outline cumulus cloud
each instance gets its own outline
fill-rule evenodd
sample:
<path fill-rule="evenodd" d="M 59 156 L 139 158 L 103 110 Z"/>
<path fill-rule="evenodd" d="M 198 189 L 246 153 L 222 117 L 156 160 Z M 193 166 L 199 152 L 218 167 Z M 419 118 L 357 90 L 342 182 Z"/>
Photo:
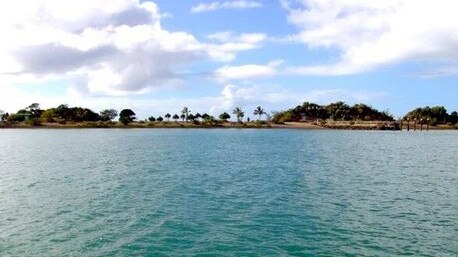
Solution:
<path fill-rule="evenodd" d="M 415 1 L 405 0 L 357 0 L 351 1 L 329 0 L 282 0 L 283 5 L 289 12 L 288 21 L 296 26 L 301 32 L 290 38 L 295 41 L 305 43 L 311 48 L 336 48 L 341 50 L 340 61 L 326 65 L 315 66 L 295 67 L 291 71 L 300 74 L 314 74 L 333 75 L 357 73 L 372 70 L 381 66 L 409 61 L 425 62 L 430 63 L 452 61 L 458 57 L 456 46 L 458 42 L 458 20 L 454 10 L 458 9 L 458 2 L 449 0 L 440 0 L 436 1 L 422 0 Z"/>
<path fill-rule="evenodd" d="M 212 106 L 210 109 L 217 112 L 231 110 L 236 106 L 240 106 L 245 110 L 254 110 L 255 107 L 260 105 L 264 107 L 271 108 L 267 111 L 273 111 L 284 110 L 293 107 L 306 101 L 314 102 L 320 104 L 327 104 L 338 101 L 345 101 L 349 103 L 357 103 L 382 99 L 388 96 L 385 92 L 362 90 L 352 90 L 337 88 L 319 89 L 304 91 L 297 91 L 288 89 L 275 85 L 262 85 L 253 84 L 244 86 L 233 84 L 228 84 L 222 89 L 221 94 L 217 99 L 217 105 Z M 249 116 L 250 111 L 247 112 Z"/>
<path fill-rule="evenodd" d="M 0 33 L 5 36 L 0 42 L 0 76 L 2 80 L 21 81 L 24 76 L 39 78 L 51 76 L 71 79 L 80 91 L 98 95 L 120 95 L 147 91 L 155 87 L 183 84 L 183 72 L 188 64 L 205 60 L 226 61 L 235 59 L 235 53 L 259 47 L 265 38 L 264 34 L 248 34 L 234 35 L 227 41 L 212 39 L 208 42 L 199 42 L 192 34 L 185 32 L 174 32 L 163 29 L 161 25 L 162 16 L 156 4 L 150 1 L 128 0 L 86 0 L 74 1 L 44 0 L 39 1 L 19 0 L 0 2 Z"/>
<path fill-rule="evenodd" d="M 260 2 L 256 1 L 238 0 L 234 0 L 236 1 L 215 2 L 207 3 L 199 3 L 199 4 L 192 7 L 191 10 L 192 13 L 199 13 L 204 12 L 213 11 L 221 9 L 243 9 L 258 8 L 263 6 Z"/>

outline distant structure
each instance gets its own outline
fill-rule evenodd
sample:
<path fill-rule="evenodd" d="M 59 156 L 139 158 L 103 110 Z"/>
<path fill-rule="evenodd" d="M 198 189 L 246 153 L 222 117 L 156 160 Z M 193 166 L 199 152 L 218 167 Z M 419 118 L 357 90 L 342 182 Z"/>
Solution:
<path fill-rule="evenodd" d="M 429 131 L 430 129 L 430 118 L 422 119 L 424 118 L 422 118 L 418 120 L 415 117 L 413 120 L 413 130 L 416 131 L 417 129 L 417 123 L 419 123 L 420 127 L 420 131 L 423 131 L 423 127 L 426 123 L 426 131 Z M 410 131 L 411 126 L 410 122 L 411 120 L 410 118 L 406 118 L 405 122 L 407 131 Z M 404 125 L 403 120 L 400 120 L 400 130 L 403 130 Z"/>

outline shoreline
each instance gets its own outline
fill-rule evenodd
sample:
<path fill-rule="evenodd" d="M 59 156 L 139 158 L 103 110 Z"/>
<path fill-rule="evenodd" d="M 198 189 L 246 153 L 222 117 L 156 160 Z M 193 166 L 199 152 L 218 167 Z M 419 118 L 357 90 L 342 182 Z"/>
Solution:
<path fill-rule="evenodd" d="M 0 124 L 0 129 L 232 129 L 290 129 L 313 130 L 349 130 L 400 131 L 400 128 L 391 126 L 385 122 L 350 123 L 346 122 L 333 122 L 318 125 L 316 122 L 286 122 L 283 124 L 279 124 L 267 122 L 259 122 L 258 121 L 241 123 L 235 122 L 228 122 L 213 124 L 207 124 L 203 123 L 199 124 L 183 122 L 134 122 L 127 125 L 117 122 L 70 122 L 65 124 L 55 123 L 45 123 L 34 126 L 23 122 L 16 124 Z M 448 126 L 431 126 L 429 130 L 458 130 L 458 126 Z M 420 128 L 418 125 L 416 129 L 410 128 L 411 131 L 428 131 L 427 127 Z M 401 131 L 408 131 L 404 126 Z"/>

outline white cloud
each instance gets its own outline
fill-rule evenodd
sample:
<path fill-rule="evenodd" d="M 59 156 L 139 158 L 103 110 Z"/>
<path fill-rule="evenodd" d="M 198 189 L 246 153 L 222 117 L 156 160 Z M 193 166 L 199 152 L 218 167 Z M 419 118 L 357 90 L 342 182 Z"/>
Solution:
<path fill-rule="evenodd" d="M 389 95 L 385 92 L 364 90 L 352 90 L 342 89 L 336 88 L 338 89 L 327 89 L 313 90 L 308 92 L 301 96 L 306 101 L 315 102 L 321 104 L 328 104 L 332 102 L 340 101 L 344 101 L 350 103 L 355 103 L 370 102 L 375 100 L 379 100 L 387 97 Z"/>
<path fill-rule="evenodd" d="M 207 38 L 214 41 L 225 44 L 231 43 L 234 44 L 245 44 L 249 46 L 250 47 L 237 47 L 234 49 L 244 49 L 246 48 L 251 49 L 258 44 L 261 43 L 266 40 L 267 36 L 263 33 L 244 33 L 236 35 L 234 32 L 230 31 L 224 31 L 208 35 Z M 230 47 L 225 47 L 231 49 L 233 49 Z"/>
<path fill-rule="evenodd" d="M 183 84 L 183 75 L 187 65 L 204 60 L 226 61 L 234 59 L 237 52 L 258 48 L 267 36 L 260 34 L 250 34 L 232 35 L 231 40 L 223 41 L 199 42 L 192 34 L 185 32 L 172 32 L 161 28 L 161 14 L 156 4 L 149 1 L 142 2 L 138 0 L 85 0 L 75 1 L 43 0 L 39 1 L 25 0 L 0 2 L 0 34 L 4 36 L 0 43 L 0 79 L 14 85 L 24 80 L 24 77 L 37 79 L 49 77 L 71 78 L 81 91 L 94 95 L 124 95 L 139 92 L 146 92 L 152 88 Z"/>
<path fill-rule="evenodd" d="M 250 64 L 238 66 L 230 66 L 226 65 L 218 69 L 214 72 L 213 77 L 218 81 L 222 82 L 231 80 L 250 79 L 256 78 L 267 77 L 275 75 L 278 73 L 277 68 L 284 62 L 281 60 L 276 60 L 264 65 Z"/>
<path fill-rule="evenodd" d="M 267 109 L 267 112 L 285 110 L 291 108 L 306 101 L 314 102 L 320 104 L 327 104 L 338 101 L 344 101 L 350 103 L 357 103 L 378 100 L 388 97 L 385 92 L 362 90 L 351 90 L 335 88 L 305 91 L 300 92 L 286 89 L 275 85 L 258 85 L 254 84 L 242 86 L 233 84 L 228 84 L 221 90 L 221 96 L 217 97 L 217 104 L 209 108 L 214 111 L 231 111 L 235 106 L 240 106 L 245 110 L 249 110 L 246 114 L 250 116 L 255 107 L 260 105 Z"/>
<path fill-rule="evenodd" d="M 293 69 L 296 73 L 332 75 L 357 73 L 372 70 L 381 66 L 409 61 L 428 62 L 428 63 L 452 61 L 458 57 L 456 46 L 458 42 L 458 21 L 455 10 L 458 9 L 458 2 L 451 0 L 440 0 L 436 1 L 422 0 L 413 1 L 409 0 L 354 0 L 350 1 L 330 0 L 283 0 L 283 5 L 289 12 L 288 21 L 296 26 L 300 32 L 292 38 L 296 41 L 304 43 L 312 48 L 321 47 L 325 48 L 334 47 L 340 49 L 342 53 L 338 62 L 326 65 L 299 67 Z"/>
<path fill-rule="evenodd" d="M 331 76 L 336 75 L 342 75 L 351 74 L 355 73 L 362 72 L 364 67 L 354 66 L 348 64 L 348 63 L 341 62 L 334 64 L 327 65 L 305 66 L 287 67 L 285 70 L 285 74 L 300 75 L 327 75 Z M 365 67 L 368 68 L 370 67 Z"/>
<path fill-rule="evenodd" d="M 221 91 L 220 96 L 216 97 L 216 101 L 215 104 L 209 107 L 212 113 L 220 113 L 225 111 L 232 115 L 232 110 L 239 105 L 245 112 L 245 117 L 250 117 L 256 106 L 261 106 L 265 108 L 268 113 L 274 110 L 289 108 L 301 101 L 297 99 L 297 94 L 293 94 L 287 90 L 275 85 L 260 85 L 254 84 L 244 85 L 227 84 Z"/>
<path fill-rule="evenodd" d="M 235 59 L 235 53 L 254 49 L 261 47 L 264 42 L 267 38 L 266 34 L 260 33 L 248 33 L 236 34 L 232 32 L 229 31 L 219 32 L 206 36 L 212 43 L 206 45 L 206 49 L 212 58 L 221 61 L 231 61 Z"/>
<path fill-rule="evenodd" d="M 192 13 L 199 13 L 204 12 L 213 11 L 221 9 L 243 9 L 258 8 L 263 6 L 260 2 L 256 1 L 238 0 L 234 0 L 236 1 L 232 1 L 218 2 L 219 1 L 208 3 L 199 3 L 199 4 L 192 7 L 191 10 Z"/>

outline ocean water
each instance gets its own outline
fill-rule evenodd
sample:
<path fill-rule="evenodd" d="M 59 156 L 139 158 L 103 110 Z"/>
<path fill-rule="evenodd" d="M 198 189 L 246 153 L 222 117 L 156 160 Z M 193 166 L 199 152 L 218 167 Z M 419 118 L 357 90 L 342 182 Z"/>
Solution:
<path fill-rule="evenodd" d="M 125 130 L 4 130 L 0 131 L 0 256 L 303 256 L 458 256 L 458 133 L 442 131 L 424 132 L 392 132 L 284 130 L 191 129 Z"/>

